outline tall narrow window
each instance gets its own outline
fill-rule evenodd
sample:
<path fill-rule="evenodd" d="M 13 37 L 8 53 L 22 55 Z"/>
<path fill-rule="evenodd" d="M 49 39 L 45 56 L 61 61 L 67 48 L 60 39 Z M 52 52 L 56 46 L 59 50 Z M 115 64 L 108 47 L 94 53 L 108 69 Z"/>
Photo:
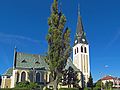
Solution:
<path fill-rule="evenodd" d="M 25 82 L 26 80 L 26 73 L 24 72 L 22 72 L 21 77 L 21 82 Z"/>
<path fill-rule="evenodd" d="M 87 65 L 86 63 L 87 67 L 87 74 L 88 72 L 88 55 L 86 55 L 86 61 Z"/>
<path fill-rule="evenodd" d="M 40 77 L 41 77 L 39 72 L 37 73 L 36 74 L 36 82 L 39 83 L 40 83 Z"/>
<path fill-rule="evenodd" d="M 81 52 L 83 52 L 83 46 L 81 46 Z"/>
<path fill-rule="evenodd" d="M 78 46 L 77 48 L 77 54 L 79 51 Z"/>
<path fill-rule="evenodd" d="M 84 50 L 85 48 L 85 53 L 87 53 L 87 50 L 85 46 Z"/>
<path fill-rule="evenodd" d="M 76 48 L 75 50 L 75 55 L 76 53 Z"/>

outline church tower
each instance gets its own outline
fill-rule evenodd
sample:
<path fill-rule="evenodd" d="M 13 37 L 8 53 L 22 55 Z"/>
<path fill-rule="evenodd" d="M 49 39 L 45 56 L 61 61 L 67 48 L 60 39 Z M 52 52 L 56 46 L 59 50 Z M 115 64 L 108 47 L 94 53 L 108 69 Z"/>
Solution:
<path fill-rule="evenodd" d="M 85 82 L 85 84 L 87 84 L 89 76 L 90 76 L 90 68 L 89 53 L 89 45 L 87 41 L 85 32 L 84 31 L 82 22 L 80 14 L 80 8 L 78 8 L 78 17 L 77 26 L 75 38 L 73 50 L 73 64 L 81 71 L 83 75 L 83 79 Z"/>

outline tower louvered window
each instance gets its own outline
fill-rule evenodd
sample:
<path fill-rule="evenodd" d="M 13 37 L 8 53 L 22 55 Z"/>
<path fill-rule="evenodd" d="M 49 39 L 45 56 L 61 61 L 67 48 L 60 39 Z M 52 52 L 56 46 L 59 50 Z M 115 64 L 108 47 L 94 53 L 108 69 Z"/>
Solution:
<path fill-rule="evenodd" d="M 79 51 L 78 46 L 77 48 L 77 54 Z"/>
<path fill-rule="evenodd" d="M 84 50 L 85 48 L 85 53 L 87 53 L 87 50 L 85 46 Z"/>
<path fill-rule="evenodd" d="M 81 52 L 83 52 L 83 46 L 81 46 Z"/>
<path fill-rule="evenodd" d="M 76 53 L 76 48 L 75 50 L 75 55 Z"/>

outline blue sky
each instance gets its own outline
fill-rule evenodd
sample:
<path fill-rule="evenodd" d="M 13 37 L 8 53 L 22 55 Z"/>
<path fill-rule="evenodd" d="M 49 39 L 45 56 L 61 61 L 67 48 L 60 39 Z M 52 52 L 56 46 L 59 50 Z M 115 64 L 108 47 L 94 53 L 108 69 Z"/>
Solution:
<path fill-rule="evenodd" d="M 120 77 L 120 72 L 119 68 L 120 64 L 120 4 L 119 6 L 120 2 L 119 0 L 61 0 L 62 4 L 62 10 L 65 15 L 67 19 L 66 27 L 67 25 L 71 30 L 71 46 L 73 46 L 73 42 L 76 29 L 77 21 L 77 10 L 78 2 L 80 5 L 80 9 L 84 27 L 85 33 L 86 31 L 88 42 L 89 40 L 90 47 L 90 51 L 91 69 L 94 80 L 95 81 L 99 79 L 101 77 L 108 74 Z M 47 51 L 47 44 L 46 39 L 45 39 L 47 34 L 48 28 L 47 20 L 50 15 L 50 7 L 53 0 L 0 0 L 0 74 L 2 74 L 10 67 L 12 67 L 13 63 L 13 57 L 14 49 L 15 45 L 17 47 L 17 51 L 22 52 L 36 54 L 45 54 Z M 107 68 L 104 66 L 108 65 L 108 67 Z M 102 72 L 102 74 L 99 73 Z"/>

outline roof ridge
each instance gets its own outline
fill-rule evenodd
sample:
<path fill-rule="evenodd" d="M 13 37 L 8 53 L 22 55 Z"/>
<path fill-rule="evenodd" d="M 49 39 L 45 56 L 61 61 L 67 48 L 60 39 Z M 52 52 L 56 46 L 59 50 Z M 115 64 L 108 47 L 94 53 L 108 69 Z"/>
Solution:
<path fill-rule="evenodd" d="M 23 52 L 16 52 L 19 53 L 29 55 L 37 55 L 45 57 L 44 56 L 46 55 L 36 54 Z"/>

